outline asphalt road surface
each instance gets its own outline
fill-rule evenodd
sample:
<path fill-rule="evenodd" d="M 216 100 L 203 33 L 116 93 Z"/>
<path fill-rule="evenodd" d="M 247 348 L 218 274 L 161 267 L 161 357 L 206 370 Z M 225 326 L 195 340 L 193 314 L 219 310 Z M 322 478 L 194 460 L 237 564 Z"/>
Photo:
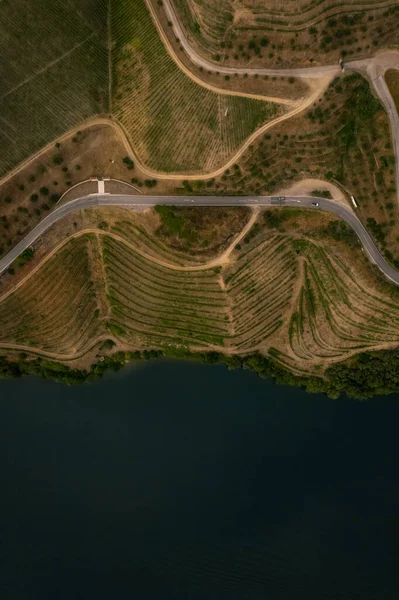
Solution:
<path fill-rule="evenodd" d="M 181 25 L 171 1 L 169 0 L 163 0 L 163 7 L 168 19 L 172 24 L 175 35 L 181 45 L 192 63 L 208 71 L 218 72 L 224 74 L 243 74 L 248 73 L 263 76 L 289 76 L 311 78 L 319 78 L 326 75 L 339 74 L 341 69 L 339 64 L 301 68 L 283 69 L 253 68 L 252 67 L 246 68 L 228 67 L 224 65 L 211 62 L 196 52 L 191 46 L 186 37 L 186 33 Z"/>
<path fill-rule="evenodd" d="M 183 27 L 175 10 L 172 0 L 163 0 L 163 7 L 168 19 L 171 23 L 176 37 L 193 64 L 197 65 L 207 71 L 218 72 L 224 74 L 256 74 L 260 76 L 281 76 L 285 77 L 289 76 L 305 78 L 318 78 L 330 75 L 338 75 L 341 71 L 341 67 L 339 63 L 331 65 L 322 65 L 307 67 L 275 69 L 277 68 L 230 67 L 217 63 L 211 61 L 197 52 L 191 45 L 187 37 L 187 32 Z M 353 64 L 359 68 L 361 67 L 366 68 L 369 61 L 374 59 L 365 58 L 352 61 L 345 61 L 345 67 L 351 69 Z"/>
<path fill-rule="evenodd" d="M 44 219 L 0 261 L 0 274 L 8 268 L 23 251 L 33 245 L 36 240 L 55 223 L 74 211 L 90 207 L 107 206 L 132 207 L 152 207 L 156 205 L 193 206 L 239 206 L 262 207 L 272 206 L 272 197 L 268 196 L 153 196 L 131 195 L 92 195 L 73 200 L 58 207 Z M 369 234 L 350 207 L 329 199 L 303 196 L 286 196 L 284 206 L 309 208 L 313 210 L 323 210 L 342 218 L 356 232 L 370 260 L 377 265 L 386 277 L 399 286 L 399 272 L 387 263 L 378 250 Z"/>
<path fill-rule="evenodd" d="M 238 74 L 256 74 L 260 76 L 289 76 L 305 78 L 319 78 L 325 76 L 337 75 L 341 73 L 341 66 L 337 63 L 333 65 L 326 65 L 301 68 L 273 69 L 263 68 L 244 68 L 230 67 L 220 64 L 214 63 L 197 52 L 191 45 L 187 37 L 187 33 L 180 21 L 177 13 L 174 8 L 172 0 L 163 0 L 163 7 L 168 19 L 172 24 L 175 35 L 192 63 L 208 71 L 231 75 Z M 395 104 L 384 79 L 384 73 L 387 68 L 394 68 L 399 69 L 399 54 L 394 50 L 377 53 L 374 57 L 349 61 L 344 62 L 345 69 L 361 72 L 369 79 L 379 99 L 387 112 L 390 122 L 396 161 L 396 174 L 397 198 L 399 204 L 399 119 Z M 389 60 L 386 60 L 387 55 Z"/>
<path fill-rule="evenodd" d="M 399 204 L 399 120 L 398 113 L 396 109 L 395 103 L 390 93 L 384 77 L 383 75 L 380 75 L 375 78 L 372 81 L 373 86 L 377 93 L 379 98 L 383 105 L 387 113 L 390 122 L 392 137 L 394 148 L 396 179 L 397 198 Z"/>

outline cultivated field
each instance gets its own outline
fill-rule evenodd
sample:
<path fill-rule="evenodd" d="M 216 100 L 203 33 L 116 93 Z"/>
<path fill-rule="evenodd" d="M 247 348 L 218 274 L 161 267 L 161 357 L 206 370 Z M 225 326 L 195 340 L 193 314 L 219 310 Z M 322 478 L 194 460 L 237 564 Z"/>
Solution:
<path fill-rule="evenodd" d="M 112 312 L 111 331 L 123 340 L 139 346 L 160 348 L 166 345 L 181 345 L 204 348 L 223 347 L 229 326 L 225 294 L 218 283 L 217 273 L 212 269 L 199 272 L 177 271 L 149 260 L 125 245 L 105 236 L 103 240 L 103 252 L 108 288 L 108 296 Z"/>
<path fill-rule="evenodd" d="M 113 111 L 129 133 L 136 152 L 143 162 L 153 169 L 161 171 L 210 171 L 225 162 L 256 129 L 278 113 L 278 105 L 263 101 L 216 93 L 194 82 L 180 70 L 166 50 L 147 9 L 144 0 L 138 0 L 134 3 L 124 0 L 113 5 L 111 15 L 112 19 L 113 59 Z"/>
<path fill-rule="evenodd" d="M 231 312 L 232 326 L 232 331 L 229 341 L 230 346 L 240 352 L 251 351 L 268 345 L 268 339 L 283 326 L 291 302 L 298 270 L 296 258 L 289 239 L 280 235 L 272 235 L 265 238 L 259 236 L 255 237 L 256 242 L 251 244 L 248 250 L 245 241 L 234 265 L 225 272 L 224 279 Z"/>
<path fill-rule="evenodd" d="M 0 348 L 42 354 L 77 364 L 87 364 L 86 353 L 95 358 L 91 348 L 100 356 L 111 350 L 186 348 L 198 350 L 216 350 L 229 354 L 245 354 L 259 351 L 296 373 L 320 373 L 329 365 L 362 350 L 394 347 L 399 341 L 398 291 L 371 269 L 354 236 L 340 221 L 316 211 L 306 214 L 296 209 L 270 210 L 258 216 L 258 220 L 229 254 L 220 250 L 220 260 L 192 255 L 170 247 L 159 228 L 159 216 L 153 211 L 136 214 L 126 210 L 104 212 L 97 209 L 81 215 L 73 239 L 57 245 L 58 250 L 30 275 L 28 271 L 14 292 L 10 290 L 0 304 L 1 335 Z"/>
<path fill-rule="evenodd" d="M 19 289 L 0 303 L 1 342 L 36 348 L 59 355 L 80 354 L 98 338 L 100 322 L 98 318 L 96 297 L 89 260 L 89 240 L 83 237 L 78 240 L 71 241 L 49 260 Z"/>
<path fill-rule="evenodd" d="M 389 260 L 399 267 L 399 228 L 396 196 L 395 163 L 387 115 L 370 91 L 368 83 L 361 76 L 352 74 L 334 80 L 321 99 L 304 114 L 294 119 L 290 119 L 266 132 L 250 151 L 245 152 L 237 163 L 209 186 L 204 181 L 201 190 L 216 193 L 272 194 L 293 182 L 309 177 L 329 180 L 355 196 L 358 206 L 357 213 Z"/>
<path fill-rule="evenodd" d="M 207 49 L 212 51 L 220 49 L 221 42 L 225 41 L 228 35 L 228 30 L 232 27 L 234 18 L 234 9 L 232 0 L 221 0 L 216 3 L 209 0 L 197 1 L 175 0 L 174 4 L 189 34 L 197 38 L 200 43 Z"/>
<path fill-rule="evenodd" d="M 240 246 L 235 262 L 222 272 L 227 294 L 231 303 L 235 335 L 229 339 L 237 351 L 261 349 L 290 370 L 297 372 L 324 369 L 326 365 L 367 349 L 393 347 L 399 343 L 399 315 L 397 307 L 397 289 L 384 282 L 369 267 L 355 236 L 342 222 L 316 212 L 306 215 L 295 209 L 266 211 L 264 218 Z"/>
<path fill-rule="evenodd" d="M 399 26 L 399 7 L 396 0 L 348 0 L 344 2 L 335 0 L 288 0 L 284 2 L 277 0 L 223 0 L 216 3 L 209 0 L 173 0 L 187 31 L 190 41 L 215 60 L 234 65 L 254 65 L 284 66 L 336 62 L 340 57 L 371 56 L 377 49 L 397 43 L 397 33 Z"/>
<path fill-rule="evenodd" d="M 225 162 L 254 131 L 280 111 L 280 107 L 272 103 L 214 92 L 196 83 L 183 73 L 167 52 L 143 0 L 81 0 L 60 1 L 39 0 L 33 5 L 25 0 L 0 3 L 0 77 L 2 84 L 0 96 L 0 177 L 51 141 L 94 115 L 108 115 L 111 111 L 124 125 L 141 160 L 156 170 L 172 171 L 209 170 Z"/>
<path fill-rule="evenodd" d="M 107 0 L 71 0 L 67 2 L 59 0 L 37 0 L 33 3 L 26 0 L 15 0 L 11 2 L 0 2 L 0 9 L 0 176 L 64 132 L 91 116 L 108 110 L 108 58 L 106 32 L 106 16 Z"/>
<path fill-rule="evenodd" d="M 337 359 L 348 353 L 356 353 L 368 348 L 374 348 L 388 344 L 395 345 L 399 343 L 399 316 L 396 302 L 377 293 L 358 278 L 348 265 L 344 263 L 331 253 L 315 244 L 307 244 L 303 251 L 304 258 L 302 280 L 302 285 L 296 299 L 289 329 L 289 345 L 294 355 L 300 360 Z"/>

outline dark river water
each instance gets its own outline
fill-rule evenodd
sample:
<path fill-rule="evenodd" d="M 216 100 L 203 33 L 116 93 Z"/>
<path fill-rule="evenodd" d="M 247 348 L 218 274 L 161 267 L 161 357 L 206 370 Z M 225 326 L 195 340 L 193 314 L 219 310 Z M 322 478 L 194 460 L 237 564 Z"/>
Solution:
<path fill-rule="evenodd" d="M 72 388 L 34 378 L 0 382 L 0 599 L 5 600 L 145 599 L 387 600 L 399 598 L 399 396 L 361 403 L 345 399 L 335 401 L 264 381 L 247 372 L 228 372 L 224 367 L 162 361 L 135 365 L 98 383 Z"/>

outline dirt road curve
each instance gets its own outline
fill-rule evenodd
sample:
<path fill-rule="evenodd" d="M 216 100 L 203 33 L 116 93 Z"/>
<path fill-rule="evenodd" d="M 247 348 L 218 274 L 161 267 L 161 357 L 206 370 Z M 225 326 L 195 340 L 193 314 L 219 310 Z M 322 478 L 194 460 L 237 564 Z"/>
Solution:
<path fill-rule="evenodd" d="M 300 68 L 279 69 L 257 68 L 244 68 L 230 67 L 214 63 L 205 57 L 200 55 L 189 43 L 184 29 L 173 6 L 172 0 L 163 0 L 163 7 L 169 20 L 172 24 L 173 30 L 181 45 L 192 63 L 208 71 L 217 72 L 224 74 L 253 74 L 275 76 L 290 76 L 308 79 L 330 78 L 341 73 L 341 68 L 340 64 Z M 358 72 L 362 74 L 369 79 L 376 94 L 387 112 L 390 122 L 396 161 L 396 178 L 397 198 L 399 204 L 399 117 L 393 100 L 385 81 L 384 76 L 387 69 L 399 69 L 399 50 L 388 50 L 377 53 L 373 58 L 345 61 L 344 65 L 345 69 Z M 158 29 L 162 29 L 159 21 L 150 0 L 145 0 Z M 297 110 L 287 114 L 293 116 Z"/>

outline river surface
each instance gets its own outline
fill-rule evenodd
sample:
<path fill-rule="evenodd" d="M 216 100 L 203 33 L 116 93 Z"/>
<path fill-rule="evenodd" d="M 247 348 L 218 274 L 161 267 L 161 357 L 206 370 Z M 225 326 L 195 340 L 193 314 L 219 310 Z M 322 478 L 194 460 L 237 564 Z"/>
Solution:
<path fill-rule="evenodd" d="M 334 401 L 293 388 L 279 387 L 244 371 L 229 372 L 223 367 L 179 362 L 159 361 L 131 366 L 96 383 L 75 388 L 34 378 L 0 382 L 0 596 L 2 600 L 149 599 L 298 600 L 397 600 L 399 596 L 399 396 L 361 403 L 345 399 Z"/>

